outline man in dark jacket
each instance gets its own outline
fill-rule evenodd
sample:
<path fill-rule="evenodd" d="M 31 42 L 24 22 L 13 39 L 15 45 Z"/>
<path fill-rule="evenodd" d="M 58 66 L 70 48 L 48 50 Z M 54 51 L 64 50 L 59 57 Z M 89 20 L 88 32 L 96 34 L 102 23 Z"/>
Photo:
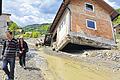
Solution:
<path fill-rule="evenodd" d="M 13 38 L 12 32 L 8 31 L 6 31 L 6 36 L 7 40 L 5 40 L 2 53 L 3 59 L 3 64 L 2 68 L 7 75 L 7 80 L 14 80 L 14 75 L 15 61 L 16 53 L 19 52 L 19 49 L 17 40 Z M 8 67 L 8 63 L 10 66 L 10 72 L 8 68 Z"/>

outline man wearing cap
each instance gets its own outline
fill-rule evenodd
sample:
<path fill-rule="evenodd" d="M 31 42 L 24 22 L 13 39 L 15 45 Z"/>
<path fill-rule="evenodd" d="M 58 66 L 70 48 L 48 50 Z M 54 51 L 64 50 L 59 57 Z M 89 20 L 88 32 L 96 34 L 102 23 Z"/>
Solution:
<path fill-rule="evenodd" d="M 12 32 L 8 31 L 6 31 L 6 36 L 7 40 L 5 40 L 2 53 L 3 57 L 3 64 L 2 68 L 7 75 L 7 80 L 14 80 L 14 75 L 15 61 L 16 53 L 19 52 L 19 49 L 17 40 L 13 38 Z M 10 65 L 10 69 L 8 69 L 8 63 Z"/>

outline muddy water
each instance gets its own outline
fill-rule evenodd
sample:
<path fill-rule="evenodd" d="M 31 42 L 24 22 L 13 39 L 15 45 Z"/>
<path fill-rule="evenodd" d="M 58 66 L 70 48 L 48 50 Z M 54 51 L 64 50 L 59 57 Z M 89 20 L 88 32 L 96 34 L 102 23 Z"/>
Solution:
<path fill-rule="evenodd" d="M 112 71 L 105 67 L 95 65 L 91 65 L 91 64 L 85 62 L 77 61 L 71 59 L 67 59 L 56 56 L 52 56 L 44 53 L 45 52 L 40 51 L 39 55 L 43 57 L 47 60 L 48 66 L 48 70 L 47 72 L 49 71 L 51 73 L 47 74 L 46 72 L 44 72 L 46 79 L 47 80 L 120 80 L 119 74 L 120 74 L 120 73 L 116 73 L 112 72 Z"/>

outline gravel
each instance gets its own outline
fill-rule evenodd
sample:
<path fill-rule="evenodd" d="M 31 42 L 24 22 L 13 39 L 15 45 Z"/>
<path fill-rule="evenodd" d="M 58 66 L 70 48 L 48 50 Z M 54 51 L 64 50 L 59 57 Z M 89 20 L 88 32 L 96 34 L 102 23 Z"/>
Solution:
<path fill-rule="evenodd" d="M 26 64 L 26 69 L 21 68 L 19 64 L 18 63 L 20 62 L 16 61 L 15 76 L 15 80 L 44 80 L 43 76 L 42 75 L 41 69 L 40 68 L 41 64 L 45 63 L 44 62 L 44 58 L 42 58 L 36 54 L 38 53 L 33 49 L 29 49 L 31 50 L 27 53 Z M 0 69 L 0 80 L 2 80 L 3 77 L 5 77 L 4 72 Z M 2 61 L 0 61 L 0 66 L 1 68 L 2 62 Z"/>

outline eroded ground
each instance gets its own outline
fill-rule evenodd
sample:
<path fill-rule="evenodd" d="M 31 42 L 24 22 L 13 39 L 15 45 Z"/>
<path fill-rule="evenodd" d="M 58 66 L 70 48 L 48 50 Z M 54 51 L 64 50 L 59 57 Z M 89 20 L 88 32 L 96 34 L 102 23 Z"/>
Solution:
<path fill-rule="evenodd" d="M 51 73 L 51 78 L 49 79 L 48 76 L 50 76 L 50 74 L 47 74 L 48 71 L 44 73 L 46 73 L 45 79 L 46 78 L 47 80 L 120 80 L 120 75 L 119 77 L 120 71 L 118 70 L 114 71 L 114 69 L 110 68 L 109 67 L 110 64 L 106 62 L 96 61 L 98 62 L 93 61 L 93 63 L 91 63 L 92 59 L 91 61 L 87 61 L 87 58 L 86 61 L 81 59 L 75 59 L 74 56 L 77 57 L 74 55 L 73 54 L 71 58 L 69 54 L 64 54 L 53 52 L 49 49 L 44 49 L 42 50 L 41 48 L 40 52 L 41 51 L 40 55 L 44 57 L 44 59 L 45 57 L 48 63 L 48 69 Z M 49 54 L 46 54 L 44 53 L 45 52 Z M 43 52 L 42 54 L 42 51 L 45 51 Z M 105 65 L 106 64 L 108 65 Z"/>
<path fill-rule="evenodd" d="M 81 55 L 80 53 L 74 54 L 62 52 L 57 52 L 50 50 L 52 49 L 48 47 L 44 47 L 35 49 L 34 45 L 30 47 L 30 51 L 27 55 L 27 69 L 25 70 L 19 66 L 18 61 L 16 61 L 15 76 L 15 80 L 120 80 L 120 61 L 119 52 L 115 51 L 116 52 L 108 51 L 88 51 L 84 52 L 85 55 Z M 4 76 L 4 73 L 1 69 L 0 72 L 0 80 L 4 80 L 2 79 L 6 76 Z M 114 53 L 117 55 L 110 55 L 107 53 Z M 88 55 L 89 53 L 93 53 L 92 55 Z M 95 54 L 96 53 L 98 54 Z M 107 54 L 109 55 L 106 55 Z"/>

